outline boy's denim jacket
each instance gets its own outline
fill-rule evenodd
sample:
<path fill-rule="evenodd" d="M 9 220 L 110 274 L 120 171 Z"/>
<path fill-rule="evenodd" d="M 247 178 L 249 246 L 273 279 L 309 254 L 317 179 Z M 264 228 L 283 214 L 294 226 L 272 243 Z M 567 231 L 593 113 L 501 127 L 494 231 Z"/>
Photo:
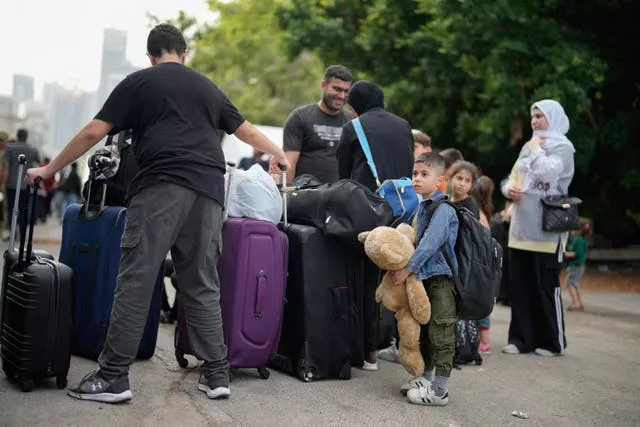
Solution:
<path fill-rule="evenodd" d="M 443 275 L 452 277 L 453 275 L 444 257 L 439 250 L 446 242 L 446 247 L 456 270 L 458 265 L 454 250 L 459 227 L 459 223 L 457 215 L 452 207 L 446 204 L 439 206 L 435 211 L 428 227 L 426 227 L 427 215 L 430 205 L 435 201 L 445 196 L 439 189 L 432 197 L 421 202 L 416 214 L 417 222 L 416 236 L 420 239 L 416 249 L 405 269 L 415 274 L 417 279 L 424 280 L 434 276 Z"/>

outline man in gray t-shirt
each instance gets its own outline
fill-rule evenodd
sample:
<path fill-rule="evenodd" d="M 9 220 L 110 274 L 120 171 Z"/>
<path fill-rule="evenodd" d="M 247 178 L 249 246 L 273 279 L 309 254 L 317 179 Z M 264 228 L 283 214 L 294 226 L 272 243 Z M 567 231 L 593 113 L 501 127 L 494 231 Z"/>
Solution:
<path fill-rule="evenodd" d="M 39 166 L 40 162 L 40 156 L 37 148 L 27 143 L 28 133 L 27 129 L 19 129 L 16 134 L 17 142 L 7 144 L 3 158 L 3 180 L 6 184 L 6 193 L 9 218 L 11 218 L 15 200 L 16 190 L 21 189 L 21 201 L 27 196 L 26 185 L 24 178 L 27 169 L 35 166 Z M 18 158 L 20 154 L 24 154 L 26 158 L 26 164 L 23 169 L 22 176 L 18 177 Z"/>
<path fill-rule="evenodd" d="M 291 165 L 291 170 L 287 177 L 289 181 L 302 174 L 311 174 L 323 182 L 334 182 L 338 180 L 338 166 L 336 156 L 336 149 L 342 133 L 342 126 L 351 119 L 343 109 L 352 78 L 351 72 L 345 67 L 340 65 L 331 65 L 325 72 L 324 79 L 321 84 L 322 92 L 322 98 L 318 103 L 298 107 L 289 116 L 284 127 L 283 148 Z"/>

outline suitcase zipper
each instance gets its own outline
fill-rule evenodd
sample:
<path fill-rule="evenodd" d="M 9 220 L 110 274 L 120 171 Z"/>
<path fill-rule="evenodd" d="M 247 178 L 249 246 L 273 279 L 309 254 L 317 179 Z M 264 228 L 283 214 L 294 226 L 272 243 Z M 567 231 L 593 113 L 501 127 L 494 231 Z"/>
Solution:
<path fill-rule="evenodd" d="M 47 260 L 42 259 L 39 261 L 43 263 L 55 274 L 51 274 L 49 306 L 48 320 L 49 328 L 47 335 L 45 353 L 47 357 L 46 375 L 49 376 L 54 375 L 53 368 L 53 363 L 55 356 L 55 347 L 58 325 L 58 316 L 53 313 L 59 313 L 59 301 L 56 282 L 59 282 L 58 272 L 54 265 Z"/>
<path fill-rule="evenodd" d="M 55 273 L 54 278 L 54 289 L 55 293 L 54 297 L 55 305 L 55 313 L 54 320 L 55 318 L 54 332 L 55 336 L 59 338 L 60 335 L 59 330 L 59 317 L 61 313 L 60 306 L 60 289 L 61 285 L 60 274 L 60 269 L 55 267 L 54 263 L 50 263 L 51 269 Z M 56 360 L 58 344 L 59 339 L 55 339 L 51 347 L 52 356 L 51 361 L 53 362 Z M 52 371 L 53 376 L 59 374 L 55 370 L 57 367 L 57 363 L 54 364 Z"/>

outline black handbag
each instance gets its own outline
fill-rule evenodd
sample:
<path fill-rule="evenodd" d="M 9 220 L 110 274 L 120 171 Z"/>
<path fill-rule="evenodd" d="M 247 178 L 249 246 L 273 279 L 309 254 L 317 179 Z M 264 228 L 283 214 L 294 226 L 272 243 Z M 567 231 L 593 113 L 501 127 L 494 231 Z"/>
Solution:
<path fill-rule="evenodd" d="M 570 197 L 562 195 L 549 195 L 541 199 L 543 214 L 542 227 L 544 231 L 553 232 L 564 232 L 580 229 L 578 205 L 582 203 L 581 199 L 574 197 Z"/>

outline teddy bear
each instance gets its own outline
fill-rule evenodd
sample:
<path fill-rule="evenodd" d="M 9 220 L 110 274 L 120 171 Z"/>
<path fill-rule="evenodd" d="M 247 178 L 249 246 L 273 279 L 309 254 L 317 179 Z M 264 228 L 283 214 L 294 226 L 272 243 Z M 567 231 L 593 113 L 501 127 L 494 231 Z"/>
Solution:
<path fill-rule="evenodd" d="M 430 302 L 422 283 L 412 273 L 407 279 L 404 285 L 397 286 L 393 285 L 390 272 L 405 267 L 415 250 L 415 233 L 412 227 L 403 223 L 396 228 L 381 226 L 370 231 L 359 233 L 358 238 L 364 245 L 365 253 L 380 269 L 386 271 L 375 293 L 376 302 L 381 303 L 389 310 L 395 312 L 399 337 L 399 358 L 402 365 L 414 378 L 422 375 L 424 371 L 424 362 L 420 350 L 420 326 L 428 323 L 431 313 Z"/>

